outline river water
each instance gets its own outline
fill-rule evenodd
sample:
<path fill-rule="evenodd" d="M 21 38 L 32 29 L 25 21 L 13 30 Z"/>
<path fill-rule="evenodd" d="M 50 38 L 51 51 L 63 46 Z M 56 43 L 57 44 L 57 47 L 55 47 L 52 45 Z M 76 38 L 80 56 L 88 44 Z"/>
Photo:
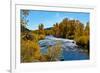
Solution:
<path fill-rule="evenodd" d="M 53 46 L 59 41 L 61 44 L 62 51 L 61 58 L 60 59 L 65 61 L 72 60 L 88 60 L 89 58 L 88 54 L 85 52 L 80 48 L 79 47 L 79 46 L 75 44 L 77 43 L 73 40 L 66 39 L 58 38 L 51 36 L 46 36 L 44 40 L 40 40 L 39 42 L 40 48 L 41 46 L 41 51 L 43 54 L 47 53 L 48 47 L 49 46 Z"/>

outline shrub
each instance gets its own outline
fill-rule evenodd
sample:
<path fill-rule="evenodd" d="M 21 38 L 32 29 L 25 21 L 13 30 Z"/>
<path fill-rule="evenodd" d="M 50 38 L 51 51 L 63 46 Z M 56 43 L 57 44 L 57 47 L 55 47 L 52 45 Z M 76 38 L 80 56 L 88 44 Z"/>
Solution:
<path fill-rule="evenodd" d="M 39 36 L 38 34 L 38 39 L 41 40 L 43 40 L 45 37 L 45 35 L 40 34 Z"/>
<path fill-rule="evenodd" d="M 84 36 L 81 36 L 76 39 L 76 43 L 81 46 L 85 48 L 89 49 L 89 36 L 82 35 Z"/>
<path fill-rule="evenodd" d="M 34 36 L 30 33 L 25 33 L 24 35 L 23 33 L 22 39 L 27 40 L 33 40 L 34 38 Z"/>
<path fill-rule="evenodd" d="M 35 42 L 29 40 L 25 41 L 27 40 L 21 40 L 21 62 L 30 62 L 34 61 L 39 60 L 40 56 L 40 49 L 39 45 Z"/>
<path fill-rule="evenodd" d="M 59 59 L 61 55 L 62 50 L 60 44 L 56 44 L 56 45 L 48 48 L 47 55 L 45 55 L 45 56 L 48 62 L 49 61 L 55 61 L 59 60 Z"/>

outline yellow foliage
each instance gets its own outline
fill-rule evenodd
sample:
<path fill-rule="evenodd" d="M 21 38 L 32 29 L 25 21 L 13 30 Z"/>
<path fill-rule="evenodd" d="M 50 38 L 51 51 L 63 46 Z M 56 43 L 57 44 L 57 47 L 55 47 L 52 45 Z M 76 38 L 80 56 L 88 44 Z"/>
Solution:
<path fill-rule="evenodd" d="M 61 46 L 60 44 L 56 44 L 56 45 L 48 48 L 48 51 L 46 57 L 48 62 L 49 61 L 54 61 L 59 60 L 59 58 L 61 54 L 62 51 Z"/>
<path fill-rule="evenodd" d="M 89 42 L 89 36 L 83 35 L 84 36 L 77 37 L 76 42 L 77 44 L 82 46 L 88 49 L 89 47 L 88 48 Z"/>
<path fill-rule="evenodd" d="M 28 40 L 27 41 L 25 40 L 21 40 L 21 61 L 24 62 L 31 62 L 39 59 L 40 57 L 40 48 L 38 44 L 38 43 Z"/>
<path fill-rule="evenodd" d="M 45 35 L 41 34 L 40 34 L 38 39 L 41 40 L 45 38 Z"/>

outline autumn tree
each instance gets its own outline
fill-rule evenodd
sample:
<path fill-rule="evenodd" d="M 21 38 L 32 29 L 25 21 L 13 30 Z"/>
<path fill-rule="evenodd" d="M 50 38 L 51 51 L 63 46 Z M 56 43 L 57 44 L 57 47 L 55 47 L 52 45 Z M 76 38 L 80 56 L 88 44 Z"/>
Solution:
<path fill-rule="evenodd" d="M 86 26 L 83 26 L 82 24 L 78 26 L 76 32 L 75 37 L 76 43 L 80 46 L 81 46 L 89 51 L 89 40 L 90 42 L 89 37 L 89 23 L 87 23 Z"/>
<path fill-rule="evenodd" d="M 68 18 L 66 18 L 62 20 L 62 23 L 61 21 L 59 25 L 60 29 L 59 32 L 60 30 L 60 35 L 62 38 L 66 38 L 66 34 L 68 33 L 68 28 L 67 28 L 69 23 L 67 22 L 69 21 Z"/>
<path fill-rule="evenodd" d="M 42 24 L 41 23 L 38 27 L 39 30 L 39 34 L 43 34 L 44 36 L 45 32 L 44 29 L 44 25 Z"/>
<path fill-rule="evenodd" d="M 38 27 L 39 40 L 41 40 L 45 38 L 45 34 L 44 25 L 42 24 L 41 23 Z"/>
<path fill-rule="evenodd" d="M 76 27 L 75 32 L 75 39 L 76 39 L 83 35 L 84 29 L 84 25 L 78 21 L 76 21 L 75 29 Z"/>
<path fill-rule="evenodd" d="M 28 22 L 27 17 L 29 14 L 29 10 L 21 10 L 21 21 L 20 22 L 22 26 L 26 27 L 27 23 Z"/>
<path fill-rule="evenodd" d="M 57 23 L 53 25 L 53 30 L 55 38 L 56 37 L 60 37 L 60 28 L 58 23 Z"/>
<path fill-rule="evenodd" d="M 89 27 L 89 22 L 87 22 L 85 29 L 85 35 L 89 35 L 90 28 Z"/>
<path fill-rule="evenodd" d="M 86 44 L 86 48 L 90 49 L 89 48 L 90 36 L 89 37 L 90 33 L 89 22 L 87 22 L 87 24 L 85 28 L 85 32 L 84 30 L 85 34 L 86 38 L 87 37 L 86 41 L 87 39 Z"/>

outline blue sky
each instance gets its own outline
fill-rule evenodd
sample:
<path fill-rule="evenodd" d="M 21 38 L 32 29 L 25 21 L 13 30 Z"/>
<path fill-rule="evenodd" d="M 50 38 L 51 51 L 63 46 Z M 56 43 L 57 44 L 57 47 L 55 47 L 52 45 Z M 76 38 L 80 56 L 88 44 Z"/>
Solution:
<path fill-rule="evenodd" d="M 67 18 L 73 20 L 71 19 L 80 20 L 80 22 L 83 22 L 81 23 L 86 24 L 88 21 L 89 23 L 89 15 L 90 17 L 89 13 L 75 12 L 62 12 L 58 11 L 60 12 L 52 11 L 41 11 L 37 10 L 39 11 L 33 10 L 29 10 L 29 14 L 26 19 L 28 19 L 28 24 L 27 28 L 31 30 L 34 30 L 38 29 L 38 25 L 42 23 L 43 25 L 44 23 L 44 28 L 52 27 L 53 25 L 53 24 L 61 22 L 64 18 Z"/>

